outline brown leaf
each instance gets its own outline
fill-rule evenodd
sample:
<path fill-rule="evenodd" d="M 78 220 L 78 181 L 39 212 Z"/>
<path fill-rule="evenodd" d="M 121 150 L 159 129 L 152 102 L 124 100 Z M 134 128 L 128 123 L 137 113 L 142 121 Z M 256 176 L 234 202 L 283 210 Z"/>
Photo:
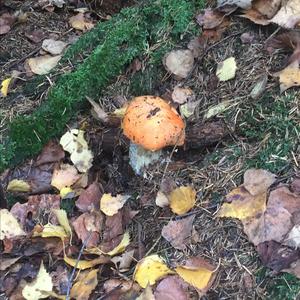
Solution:
<path fill-rule="evenodd" d="M 274 75 L 279 77 L 280 87 L 281 94 L 282 93 L 291 87 L 300 86 L 300 72 L 299 63 L 296 61 L 295 61 L 289 65 L 284 69 L 281 71 L 274 74 Z"/>
<path fill-rule="evenodd" d="M 178 276 L 169 276 L 160 281 L 155 290 L 154 295 L 156 300 L 186 300 L 190 299 L 188 291 L 188 285 Z"/>
<path fill-rule="evenodd" d="M 43 219 L 47 224 L 49 220 L 53 224 L 57 224 L 57 220 L 54 214 L 50 214 L 52 209 L 60 209 L 60 196 L 58 195 L 43 194 L 41 195 L 29 196 L 27 203 L 20 204 L 19 202 L 15 203 L 11 209 L 11 213 L 16 217 L 25 231 L 31 231 L 35 224 L 35 220 L 39 220 L 42 224 Z"/>
<path fill-rule="evenodd" d="M 290 267 L 291 263 L 295 262 L 300 258 L 300 254 L 298 250 L 292 249 L 288 247 L 274 241 L 266 241 L 268 242 L 261 243 L 257 245 L 257 251 L 263 264 L 268 267 L 277 272 L 279 272 Z"/>
<path fill-rule="evenodd" d="M 82 13 L 78 13 L 78 14 L 74 16 L 69 19 L 69 23 L 72 28 L 83 31 L 87 31 L 93 28 L 94 26 L 94 24 L 86 19 L 84 14 Z"/>
<path fill-rule="evenodd" d="M 217 27 L 222 23 L 225 16 L 225 14 L 217 10 L 210 9 L 206 9 L 205 8 L 204 13 L 197 15 L 196 18 L 197 23 L 201 26 L 203 26 L 203 29 L 213 29 Z"/>
<path fill-rule="evenodd" d="M 58 162 L 65 158 L 65 153 L 60 144 L 59 144 L 55 141 L 51 140 L 45 145 L 42 151 L 38 157 L 35 163 L 35 166 L 39 166 L 46 163 L 49 163 Z"/>
<path fill-rule="evenodd" d="M 193 102 L 195 99 L 195 95 L 193 91 L 189 88 L 183 88 L 179 86 L 175 86 L 175 87 L 172 93 L 172 99 L 175 103 L 182 104 L 188 102 Z"/>
<path fill-rule="evenodd" d="M 187 244 L 192 241 L 191 240 L 191 235 L 192 227 L 195 216 L 196 215 L 192 215 L 190 216 L 179 220 L 169 221 L 169 223 L 162 228 L 162 236 L 168 241 L 169 241 L 174 248 L 181 250 L 185 249 Z"/>
<path fill-rule="evenodd" d="M 102 229 L 103 225 L 103 215 L 99 212 L 95 211 L 93 212 L 88 213 L 86 212 L 79 216 L 76 220 L 72 222 L 74 229 L 77 235 L 82 242 L 85 242 L 88 238 L 87 247 L 87 248 L 91 247 L 95 247 L 98 246 L 99 241 L 100 237 L 100 233 Z"/>
<path fill-rule="evenodd" d="M 31 41 L 35 43 L 39 43 L 40 41 L 44 39 L 45 35 L 43 31 L 38 29 L 37 30 L 29 31 L 25 32 L 25 36 Z"/>
<path fill-rule="evenodd" d="M 109 295 L 109 300 L 116 300 L 135 299 L 138 295 L 138 293 L 140 289 L 139 285 L 132 281 L 128 281 L 121 279 L 109 279 L 104 282 L 103 287 L 106 295 Z"/>
<path fill-rule="evenodd" d="M 81 193 L 77 201 L 76 202 L 76 207 L 82 212 L 86 212 L 94 210 L 99 210 L 100 206 L 100 200 L 103 194 L 103 188 L 101 184 L 96 181 L 89 185 L 89 187 L 82 192 Z"/>
<path fill-rule="evenodd" d="M 294 193 L 299 194 L 300 194 L 300 178 L 296 178 L 296 180 L 295 178 L 291 184 L 291 189 Z"/>
<path fill-rule="evenodd" d="M 10 31 L 11 27 L 16 20 L 16 17 L 13 15 L 8 14 L 10 13 L 5 13 L 0 16 L 0 35 L 6 34 L 6 33 Z"/>
<path fill-rule="evenodd" d="M 124 252 L 122 255 L 118 256 L 114 256 L 111 260 L 116 266 L 118 268 L 119 272 L 124 272 L 129 270 L 131 264 L 134 259 L 134 254 L 135 250 L 129 250 L 131 251 Z"/>

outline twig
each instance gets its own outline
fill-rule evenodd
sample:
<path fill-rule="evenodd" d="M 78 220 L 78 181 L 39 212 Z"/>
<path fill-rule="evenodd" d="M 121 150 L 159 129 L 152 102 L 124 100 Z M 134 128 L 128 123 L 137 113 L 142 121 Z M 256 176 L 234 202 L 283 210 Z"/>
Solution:
<path fill-rule="evenodd" d="M 67 291 L 66 300 L 70 300 L 70 293 L 72 285 L 72 283 L 77 267 L 82 254 L 84 249 L 88 243 L 90 239 L 91 235 L 92 232 L 90 230 L 89 235 L 84 241 L 79 253 L 74 267 L 72 271 L 71 275 L 68 280 L 67 289 Z"/>
<path fill-rule="evenodd" d="M 39 47 L 35 49 L 25 56 L 17 61 L 13 63 L 9 66 L 8 67 L 8 68 L 12 68 L 19 64 L 31 56 L 35 54 L 39 51 L 40 51 L 41 47 L 40 45 Z"/>

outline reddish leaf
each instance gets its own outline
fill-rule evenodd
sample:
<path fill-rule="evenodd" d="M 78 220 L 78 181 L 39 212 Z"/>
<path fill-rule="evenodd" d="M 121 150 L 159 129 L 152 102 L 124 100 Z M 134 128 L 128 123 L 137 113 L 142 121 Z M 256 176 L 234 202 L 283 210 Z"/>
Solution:
<path fill-rule="evenodd" d="M 10 31 L 11 27 L 15 21 L 16 19 L 16 17 L 7 13 L 5 13 L 0 16 L 0 35 L 6 34 L 6 33 Z"/>
<path fill-rule="evenodd" d="M 49 141 L 44 147 L 41 153 L 37 158 L 35 165 L 38 166 L 47 163 L 59 162 L 61 160 L 65 157 L 65 153 L 61 146 L 61 145 L 54 141 Z"/>

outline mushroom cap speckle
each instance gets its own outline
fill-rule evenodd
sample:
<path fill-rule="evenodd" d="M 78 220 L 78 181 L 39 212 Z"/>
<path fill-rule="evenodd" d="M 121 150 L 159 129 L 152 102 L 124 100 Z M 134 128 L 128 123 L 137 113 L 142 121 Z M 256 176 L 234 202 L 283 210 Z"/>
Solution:
<path fill-rule="evenodd" d="M 159 97 L 153 96 L 141 96 L 133 99 L 128 106 L 124 116 L 122 125 L 124 133 L 132 142 L 140 145 L 148 150 L 155 151 L 161 149 L 166 146 L 177 145 L 183 145 L 185 138 L 185 123 L 175 109 Z"/>

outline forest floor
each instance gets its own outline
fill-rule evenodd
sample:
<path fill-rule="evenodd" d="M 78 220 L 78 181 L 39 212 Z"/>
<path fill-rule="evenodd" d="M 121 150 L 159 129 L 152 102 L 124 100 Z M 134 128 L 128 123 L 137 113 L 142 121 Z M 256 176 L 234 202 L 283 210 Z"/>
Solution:
<path fill-rule="evenodd" d="M 164 162 L 152 164 L 142 176 L 135 175 L 128 162 L 128 140 L 122 136 L 121 129 L 108 127 L 92 115 L 89 110 L 81 110 L 65 128 L 83 128 L 94 156 L 93 166 L 90 172 L 88 186 L 97 178 L 105 193 L 118 194 L 128 194 L 132 197 L 126 204 L 130 211 L 138 211 L 129 224 L 121 230 L 128 229 L 131 237 L 131 246 L 138 249 L 137 260 L 154 253 L 161 255 L 171 266 L 174 261 L 181 261 L 192 256 L 200 256 L 219 268 L 216 277 L 203 299 L 295 299 L 300 289 L 300 282 L 294 275 L 273 272 L 262 264 L 255 247 L 248 239 L 239 220 L 218 218 L 217 214 L 226 195 L 234 188 L 243 183 L 243 173 L 250 168 L 261 168 L 276 174 L 277 182 L 289 183 L 299 175 L 299 132 L 293 128 L 300 122 L 299 88 L 292 88 L 281 94 L 277 77 L 271 76 L 281 68 L 288 54 L 279 51 L 269 54 L 265 49 L 266 40 L 279 32 L 276 25 L 263 27 L 233 15 L 220 40 L 210 44 L 196 60 L 193 70 L 186 79 L 179 81 L 166 71 L 161 61 L 153 69 L 147 56 L 138 57 L 134 64 L 128 65 L 126 71 L 104 89 L 99 99 L 93 99 L 109 114 L 134 97 L 147 94 L 160 96 L 168 101 L 172 101 L 171 93 L 176 85 L 191 88 L 198 103 L 193 115 L 186 120 L 187 127 L 201 123 L 209 124 L 202 130 L 211 132 L 211 124 L 222 124 L 224 131 L 220 139 L 190 147 L 164 150 Z M 13 84 L 14 94 L 0 100 L 0 131 L 3 136 L 8 133 L 7 124 L 18 115 L 31 114 L 43 102 L 54 79 L 70 70 L 70 66 L 45 79 L 43 92 L 28 96 L 23 91 L 24 84 L 36 75 L 28 73 L 24 64 L 25 60 L 41 53 L 41 39 L 52 38 L 73 43 L 81 33 L 69 27 L 68 21 L 74 13 L 69 7 L 48 12 L 40 7 L 33 8 L 33 1 L 21 1 L 11 1 L 2 9 L 11 13 L 20 9 L 29 12 L 25 22 L 15 23 L 7 34 L 0 36 L 0 79 L 5 79 L 15 70 L 19 71 L 18 80 Z M 197 202 L 190 214 L 195 216 L 193 223 L 194 239 L 182 250 L 175 249 L 161 235 L 162 228 L 171 220 L 177 220 L 168 207 L 163 209 L 154 204 L 156 195 L 161 186 L 162 179 L 173 179 L 177 186 L 191 185 L 197 192 Z M 70 273 L 73 269 L 66 267 L 61 254 L 57 256 L 37 251 L 32 258 L 25 250 L 31 248 L 25 243 L 17 249 L 3 257 L 22 256 L 17 264 L 0 273 L 3 288 L 1 292 L 8 294 L 10 299 L 20 299 L 21 280 L 31 281 L 35 278 L 42 258 L 49 273 L 62 268 Z M 28 193 L 5 193 L 8 182 L 15 178 L 22 179 L 22 174 L 37 161 L 35 157 L 23 164 L 5 171 L 1 177 L 6 201 L 0 208 L 10 207 L 17 201 L 24 203 L 28 200 Z M 110 278 L 127 279 L 132 277 L 134 265 L 127 272 L 121 273 L 113 267 L 104 268 L 96 288 L 91 299 L 104 299 L 103 281 Z M 229 57 L 234 57 L 238 65 L 234 80 L 219 82 L 216 76 L 216 65 Z M 228 100 L 229 106 L 208 121 L 204 121 L 204 116 L 210 108 Z M 264 91 L 258 99 L 253 99 L 250 95 L 256 83 L 266 75 L 268 80 Z M 66 201 L 72 202 L 67 209 L 71 221 L 79 215 L 74 205 L 77 198 L 61 200 L 66 208 Z M 111 12 L 95 8 L 90 16 L 92 20 L 106 19 Z M 42 33 L 35 43 L 27 36 L 38 28 Z M 78 248 L 69 250 L 69 254 L 76 258 L 81 244 L 76 240 L 74 246 Z M 174 48 L 186 48 L 189 41 L 181 40 Z M 249 33 L 252 42 L 241 41 L 242 33 Z M 53 195 L 58 193 L 53 189 L 46 193 Z M 69 162 L 69 158 L 65 158 L 63 162 Z M 17 277 L 19 281 L 11 281 Z"/>

